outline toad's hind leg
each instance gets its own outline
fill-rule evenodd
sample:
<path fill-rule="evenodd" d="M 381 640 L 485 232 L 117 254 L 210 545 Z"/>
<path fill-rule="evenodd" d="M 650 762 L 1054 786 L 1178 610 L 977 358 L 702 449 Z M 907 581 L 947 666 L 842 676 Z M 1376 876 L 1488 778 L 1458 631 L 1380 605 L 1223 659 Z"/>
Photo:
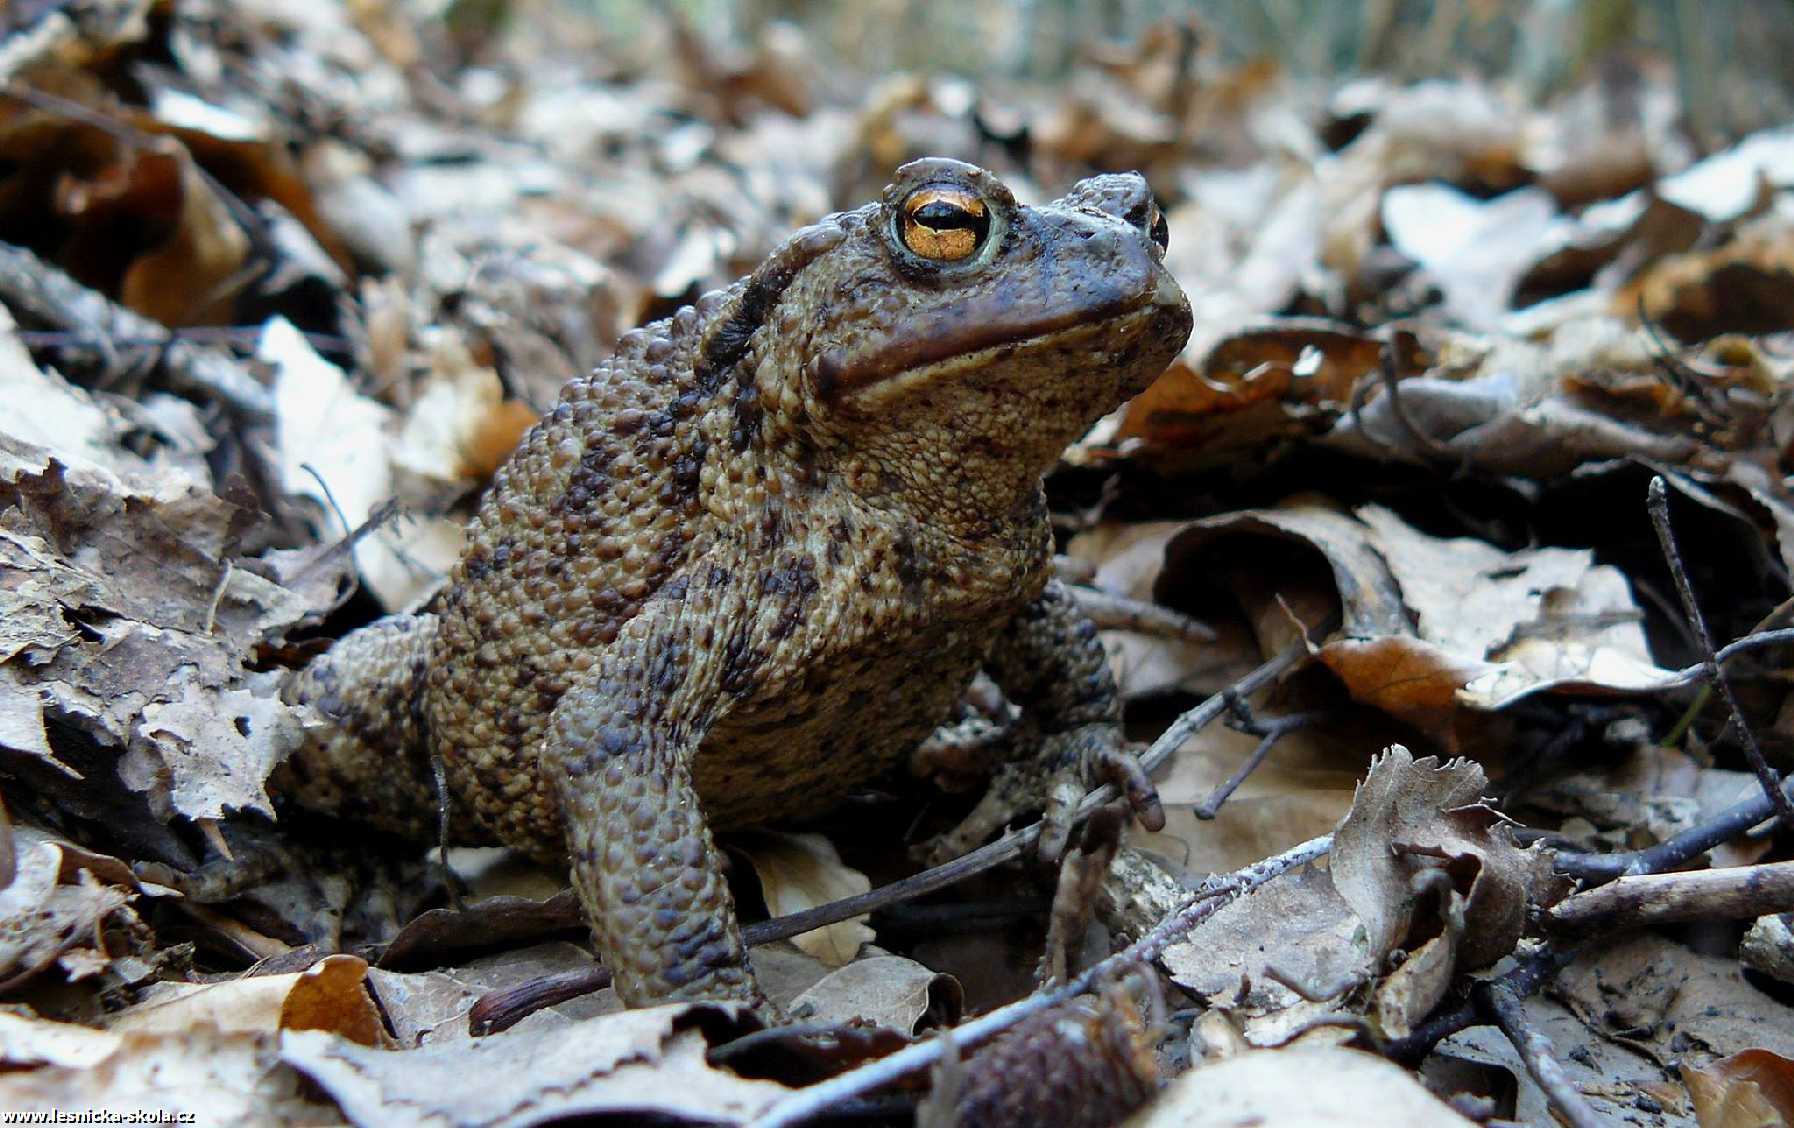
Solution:
<path fill-rule="evenodd" d="M 275 780 L 277 788 L 307 808 L 427 842 L 437 838 L 439 803 L 429 759 L 423 714 L 424 683 L 439 620 L 433 615 L 393 615 L 350 633 L 287 682 L 282 695 L 289 703 L 309 705 L 328 721 L 281 768 Z"/>
<path fill-rule="evenodd" d="M 573 884 L 620 998 L 631 1007 L 674 999 L 719 999 L 745 1002 L 770 1015 L 772 1011 L 752 975 L 718 851 L 705 822 L 692 778 L 691 763 L 717 712 L 718 648 L 694 646 L 680 602 L 668 601 L 632 621 L 599 662 L 562 696 L 552 714 L 541 763 L 556 791 L 572 864 Z"/>

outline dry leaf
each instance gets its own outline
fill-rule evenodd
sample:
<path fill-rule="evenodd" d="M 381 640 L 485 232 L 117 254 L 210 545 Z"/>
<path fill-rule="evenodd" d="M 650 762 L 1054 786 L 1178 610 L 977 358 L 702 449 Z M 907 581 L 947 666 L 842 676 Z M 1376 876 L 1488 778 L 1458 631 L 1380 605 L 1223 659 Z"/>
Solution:
<path fill-rule="evenodd" d="M 1701 1128 L 1780 1128 L 1794 1122 L 1794 1060 L 1766 1050 L 1753 1049 L 1740 1052 L 1698 1068 L 1684 1068 L 1682 1078 L 1693 1099 Z"/>
<path fill-rule="evenodd" d="M 390 1045 L 380 1015 L 366 989 L 367 963 L 358 957 L 342 954 L 327 956 L 302 973 L 246 977 L 214 984 L 159 984 L 139 1003 L 107 1018 L 106 1029 L 117 1033 L 144 1032 L 171 1034 L 206 1025 L 222 1032 L 271 1033 L 283 1030 L 318 1030 L 333 1033 L 365 1046 Z"/>
<path fill-rule="evenodd" d="M 779 832 L 762 830 L 741 834 L 735 844 L 748 858 L 759 878 L 768 910 L 774 916 L 787 915 L 870 890 L 870 881 L 864 874 L 844 864 L 832 844 L 821 834 Z M 876 938 L 863 915 L 793 937 L 793 944 L 832 967 L 841 967 L 851 962 L 862 946 Z"/>
<path fill-rule="evenodd" d="M 963 991 L 952 977 L 936 973 L 915 961 L 891 955 L 862 958 L 830 972 L 790 1001 L 786 1009 L 806 1022 L 833 1024 L 862 1018 L 909 1035 L 920 1033 L 927 1017 L 929 1026 L 952 1026 L 963 1004 Z"/>
<path fill-rule="evenodd" d="M 115 1047 L 103 1058 L 0 1075 L 0 1106 L 17 1111 L 89 1110 L 127 1117 L 161 1114 L 172 1123 L 190 1117 L 195 1124 L 211 1120 L 261 1128 L 295 1128 L 344 1123 L 335 1108 L 312 1099 L 300 1074 L 279 1061 L 273 1036 L 267 1033 L 223 1032 L 203 1023 L 174 1033 L 133 1032 L 119 1036 Z"/>
<path fill-rule="evenodd" d="M 1364 923 L 1372 959 L 1381 960 L 1407 940 L 1421 902 L 1414 877 L 1424 871 L 1447 872 L 1463 906 L 1462 967 L 1484 967 L 1512 951 L 1523 930 L 1527 905 L 1553 887 L 1549 859 L 1538 849 L 1523 850 L 1512 842 L 1500 815 L 1481 801 L 1487 781 L 1479 764 L 1459 759 L 1442 765 L 1432 756 L 1417 761 L 1398 744 L 1375 761 L 1353 801 L 1352 810 L 1335 834 L 1331 870 L 1336 887 Z"/>
<path fill-rule="evenodd" d="M 740 1026 L 740 1011 L 703 1004 L 686 1004 L 620 1012 L 561 1027 L 518 1028 L 482 1039 L 397 1051 L 369 1049 L 320 1031 L 287 1032 L 281 1038 L 280 1057 L 324 1089 L 356 1125 L 457 1125 L 514 1128 L 583 1116 L 624 1115 L 734 1122 L 749 1120 L 791 1091 L 771 1081 L 745 1079 L 706 1064 L 707 1047 Z"/>
<path fill-rule="evenodd" d="M 1246 1124 L 1274 1128 L 1321 1124 L 1386 1128 L 1415 1128 L 1472 1124 L 1426 1090 L 1409 1072 L 1374 1054 L 1340 1047 L 1252 1050 L 1213 1064 L 1197 1066 L 1172 1083 L 1146 1108 L 1123 1123 L 1128 1128 L 1216 1128 Z"/>

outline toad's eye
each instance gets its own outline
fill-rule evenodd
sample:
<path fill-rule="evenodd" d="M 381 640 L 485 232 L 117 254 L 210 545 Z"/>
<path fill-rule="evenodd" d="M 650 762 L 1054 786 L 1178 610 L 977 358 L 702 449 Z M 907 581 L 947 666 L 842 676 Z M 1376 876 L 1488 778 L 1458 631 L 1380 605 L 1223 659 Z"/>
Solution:
<path fill-rule="evenodd" d="M 917 189 L 906 198 L 901 206 L 900 233 L 904 246 L 919 257 L 942 262 L 957 262 L 968 258 L 980 248 L 989 232 L 990 218 L 985 202 L 980 196 L 952 186 L 929 186 Z"/>

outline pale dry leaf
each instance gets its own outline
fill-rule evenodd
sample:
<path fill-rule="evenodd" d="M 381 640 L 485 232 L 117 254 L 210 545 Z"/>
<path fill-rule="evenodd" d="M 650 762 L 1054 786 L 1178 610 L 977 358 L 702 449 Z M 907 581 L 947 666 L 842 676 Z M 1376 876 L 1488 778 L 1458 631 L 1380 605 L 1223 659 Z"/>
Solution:
<path fill-rule="evenodd" d="M 1558 976 L 1556 993 L 1589 1026 L 1662 1064 L 1677 1061 L 1693 1065 L 1749 1049 L 1764 1049 L 1794 1059 L 1794 1009 L 1750 983 L 1735 958 L 1704 955 L 1663 936 L 1643 932 L 1628 936 L 1576 960 Z"/>
<path fill-rule="evenodd" d="M 560 940 L 492 953 L 454 966 L 426 972 L 398 972 L 376 968 L 368 972 L 368 982 L 399 1045 L 407 1048 L 429 1044 L 472 1039 L 467 1012 L 480 997 L 492 991 L 518 987 L 545 976 L 591 968 L 592 954 L 575 944 Z M 612 988 L 535 1010 L 512 1029 L 563 1028 L 591 1017 L 623 1009 Z"/>
<path fill-rule="evenodd" d="M 121 1041 L 120 1035 L 72 1023 L 52 1021 L 21 1013 L 0 1010 L 0 1062 L 8 1073 L 49 1065 L 78 1068 L 88 1068 L 103 1060 L 117 1049 Z"/>
<path fill-rule="evenodd" d="M 1251 640 L 1223 623 L 1216 639 L 1197 641 L 1165 634 L 1116 629 L 1104 629 L 1100 635 L 1119 689 L 1125 698 L 1143 697 L 1175 689 L 1206 694 L 1233 681 L 1262 659 Z M 1090 584 L 1103 591 L 1145 602 L 1152 602 L 1154 586 L 1163 568 L 1165 546 L 1184 526 L 1182 522 L 1103 523 L 1075 535 L 1067 546 L 1067 557 L 1095 568 Z"/>
<path fill-rule="evenodd" d="M 1344 1047 L 1296 1047 L 1254 1050 L 1190 1070 L 1167 1087 L 1147 1107 L 1124 1122 L 1124 1128 L 1221 1128 L 1247 1124 L 1268 1128 L 1289 1128 L 1321 1124 L 1373 1128 L 1468 1128 L 1472 1124 L 1430 1093 L 1411 1073 L 1375 1054 Z"/>
<path fill-rule="evenodd" d="M 429 372 L 404 418 L 392 457 L 395 468 L 465 489 L 484 479 L 515 444 L 517 437 L 535 418 L 534 413 L 506 402 L 497 371 L 475 363 L 460 337 L 441 331 L 430 336 Z M 506 435 L 495 443 L 488 436 L 496 423 Z"/>
<path fill-rule="evenodd" d="M 1656 186 L 1657 193 L 1671 202 L 1697 212 L 1713 223 L 1722 223 L 1739 219 L 1757 205 L 1764 183 L 1778 189 L 1794 188 L 1794 127 L 1756 133 L 1678 173 L 1664 178 Z"/>
<path fill-rule="evenodd" d="M 1444 898 L 1444 925 L 1439 932 L 1420 944 L 1377 985 L 1373 993 L 1371 1010 L 1377 1029 L 1388 1038 L 1405 1038 L 1432 1013 L 1444 999 L 1457 975 L 1464 928 L 1462 899 L 1453 893 Z"/>
<path fill-rule="evenodd" d="M 510 1128 L 601 1114 L 728 1122 L 749 1121 L 791 1091 L 771 1081 L 745 1079 L 707 1064 L 708 1030 L 720 1036 L 738 1026 L 744 1011 L 705 1004 L 683 1004 L 619 1012 L 564 1027 L 511 1030 L 484 1038 L 401 1051 L 372 1050 L 319 1031 L 287 1032 L 281 1039 L 281 1057 L 317 1083 L 357 1125 Z"/>
<path fill-rule="evenodd" d="M 344 1123 L 336 1109 L 308 1098 L 303 1077 L 278 1059 L 272 1034 L 221 1031 L 203 1023 L 183 1030 L 158 1033 L 136 1032 L 119 1035 L 115 1046 L 100 1060 L 86 1061 L 92 1049 L 77 1050 L 74 1062 L 0 1074 L 0 1107 L 18 1111 L 85 1110 L 128 1117 L 160 1114 L 171 1123 L 190 1116 L 192 1123 L 214 1122 L 265 1128 L 332 1125 Z"/>
<path fill-rule="evenodd" d="M 90 948 L 98 942 L 103 921 L 115 912 L 126 913 L 132 891 L 98 881 L 85 868 L 66 873 L 63 847 L 46 838 L 24 839 L 16 863 L 16 873 L 11 883 L 0 891 L 0 983 L 19 982 L 44 969 L 72 949 Z"/>
<path fill-rule="evenodd" d="M 1370 540 L 1399 586 L 1404 605 L 1412 612 L 1418 637 L 1454 657 L 1466 670 L 1483 666 L 1458 696 L 1463 703 L 1498 709 L 1527 694 L 1547 689 L 1576 688 L 1640 691 L 1669 685 L 1673 674 L 1652 664 L 1638 607 L 1624 575 L 1616 568 L 1596 564 L 1590 550 L 1542 547 L 1509 552 L 1470 538 L 1436 538 L 1419 532 L 1388 510 L 1371 504 L 1355 510 L 1356 517 L 1371 529 Z"/>
<path fill-rule="evenodd" d="M 792 1000 L 787 1008 L 791 1013 L 804 1015 L 804 1022 L 845 1023 L 859 1017 L 908 1034 L 917 1034 L 920 1022 L 933 1010 L 942 1009 L 945 1017 L 955 1017 L 963 994 L 956 981 L 909 959 L 890 955 L 864 957 L 831 972 Z"/>
<path fill-rule="evenodd" d="M 1548 191 L 1529 186 L 1489 199 L 1477 199 L 1443 183 L 1432 183 L 1391 186 L 1383 195 L 1380 217 L 1394 247 L 1427 269 L 1445 293 L 1445 313 L 1470 329 L 1493 327 L 1507 310 L 1516 282 L 1537 257 L 1556 220 L 1557 206 Z"/>
<path fill-rule="evenodd" d="M 394 497 L 396 486 L 392 466 L 394 412 L 356 391 L 342 370 L 319 356 L 295 326 L 277 317 L 264 325 L 256 356 L 274 368 L 279 458 L 283 486 L 289 493 L 314 499 L 320 507 L 322 527 L 340 538 L 360 528 L 381 505 Z M 420 520 L 395 522 L 357 541 L 353 550 L 358 572 L 385 608 L 399 611 L 434 588 L 458 555 L 462 539 L 459 525 L 439 516 Z"/>
<path fill-rule="evenodd" d="M 146 463 L 117 442 L 128 424 L 115 406 L 51 373 L 39 369 L 17 336 L 17 327 L 10 311 L 0 305 L 0 397 L 9 405 L 0 432 L 19 443 L 54 451 L 68 465 L 104 468 L 118 474 L 143 470 Z"/>
<path fill-rule="evenodd" d="M 1256 747 L 1259 738 L 1216 724 L 1195 733 L 1172 757 L 1169 773 L 1156 785 L 1168 820 L 1162 832 L 1146 832 L 1134 824 L 1127 829 L 1128 842 L 1163 859 L 1174 872 L 1201 875 L 1230 872 L 1334 828 L 1350 809 L 1352 793 L 1366 761 L 1362 752 L 1344 750 L 1314 729 L 1297 730 L 1280 740 L 1268 759 L 1244 781 L 1211 820 L 1198 820 L 1190 810 L 1230 776 Z"/>
<path fill-rule="evenodd" d="M 1361 943 L 1353 941 L 1361 922 L 1339 895 L 1324 867 L 1310 867 L 1264 886 L 1224 907 L 1186 938 L 1167 948 L 1160 962 L 1178 984 L 1221 1007 L 1266 1011 L 1290 1007 L 1301 997 L 1282 981 L 1300 983 L 1316 1001 L 1336 1000 L 1360 985 L 1369 973 Z"/>
<path fill-rule="evenodd" d="M 136 734 L 159 749 L 169 775 L 172 802 L 186 817 L 219 819 L 231 810 L 273 811 L 264 783 L 275 766 L 303 741 L 303 729 L 292 710 L 273 695 L 271 685 L 261 695 L 242 689 L 211 689 L 187 681 L 170 690 L 180 695 L 171 701 L 146 703 Z"/>
<path fill-rule="evenodd" d="M 735 844 L 746 855 L 759 878 L 768 910 L 775 916 L 787 915 L 870 890 L 869 877 L 845 864 L 827 838 L 819 834 L 758 830 L 740 835 Z M 876 938 L 864 915 L 793 937 L 791 942 L 831 967 L 842 967 L 851 962 L 862 946 Z"/>

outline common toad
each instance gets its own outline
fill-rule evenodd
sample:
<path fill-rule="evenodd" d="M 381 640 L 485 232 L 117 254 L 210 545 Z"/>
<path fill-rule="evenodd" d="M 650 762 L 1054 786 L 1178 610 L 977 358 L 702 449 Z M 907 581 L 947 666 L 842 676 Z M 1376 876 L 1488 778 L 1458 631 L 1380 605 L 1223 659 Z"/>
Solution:
<path fill-rule="evenodd" d="M 765 1006 L 749 968 L 712 831 L 822 810 L 898 763 L 945 718 L 980 667 L 1024 710 L 1035 763 L 1054 779 L 1056 813 L 1099 778 L 1126 782 L 1150 822 L 1157 803 L 1120 737 L 1118 697 L 1094 630 L 1048 571 L 1052 544 L 1041 479 L 1069 441 L 1155 378 L 1188 338 L 1191 309 L 1162 263 L 1166 223 L 1137 174 L 1088 178 L 1052 205 L 1025 207 L 988 171 L 930 158 L 902 166 L 880 201 L 800 229 L 747 278 L 623 339 L 612 358 L 568 387 L 495 476 L 444 590 L 419 614 L 388 617 L 351 634 L 289 681 L 289 698 L 309 702 L 330 722 L 290 764 L 287 783 L 302 803 L 428 840 L 435 836 L 441 768 L 454 841 L 507 843 L 545 859 L 571 858 L 573 882 L 620 996 L 631 1005 L 678 998 L 733 998 Z"/>

